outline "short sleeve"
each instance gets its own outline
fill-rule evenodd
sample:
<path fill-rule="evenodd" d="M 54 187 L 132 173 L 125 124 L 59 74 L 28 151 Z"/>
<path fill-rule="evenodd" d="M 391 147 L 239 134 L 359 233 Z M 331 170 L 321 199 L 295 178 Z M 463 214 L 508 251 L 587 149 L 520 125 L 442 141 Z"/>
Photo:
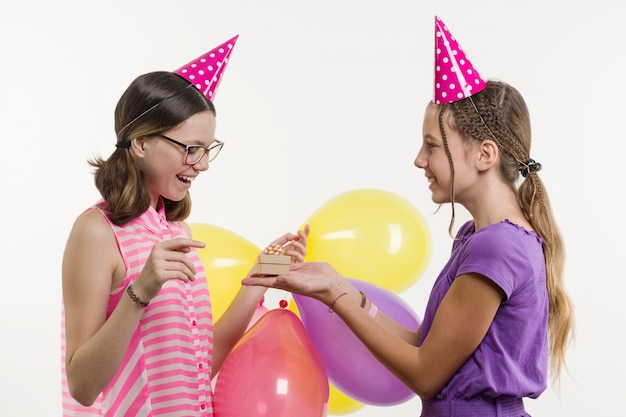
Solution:
<path fill-rule="evenodd" d="M 514 291 L 520 286 L 524 285 L 524 277 L 530 275 L 532 267 L 529 261 L 527 247 L 533 241 L 536 246 L 536 239 L 528 235 L 528 232 L 520 230 L 518 226 L 507 223 L 500 223 L 490 225 L 480 229 L 469 238 L 460 253 L 459 265 L 456 276 L 469 273 L 478 273 L 488 278 L 501 288 L 506 295 L 505 303 Z"/>

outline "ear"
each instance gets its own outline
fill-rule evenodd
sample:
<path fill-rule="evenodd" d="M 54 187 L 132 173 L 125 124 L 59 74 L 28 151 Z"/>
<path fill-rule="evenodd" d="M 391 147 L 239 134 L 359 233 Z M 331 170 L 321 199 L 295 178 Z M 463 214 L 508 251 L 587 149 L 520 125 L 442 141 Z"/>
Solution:
<path fill-rule="evenodd" d="M 498 157 L 499 153 L 499 149 L 497 145 L 494 141 L 490 140 L 484 140 L 479 146 L 477 165 L 478 169 L 482 171 L 486 171 L 496 164 Z"/>
<path fill-rule="evenodd" d="M 134 156 L 138 158 L 144 158 L 146 152 L 145 150 L 145 146 L 147 142 L 145 137 L 144 136 L 140 137 L 131 139 L 131 145 L 130 149 Z"/>

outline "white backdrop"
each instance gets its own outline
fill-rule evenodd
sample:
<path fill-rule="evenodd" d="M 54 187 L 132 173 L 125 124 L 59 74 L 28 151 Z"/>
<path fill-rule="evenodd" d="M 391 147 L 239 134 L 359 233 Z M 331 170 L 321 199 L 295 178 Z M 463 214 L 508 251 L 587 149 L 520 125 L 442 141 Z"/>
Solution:
<path fill-rule="evenodd" d="M 422 279 L 400 295 L 422 315 L 430 286 L 449 253 L 451 241 L 447 234 L 449 208 L 435 214 L 423 173 L 411 165 L 420 146 L 422 112 L 432 93 L 434 15 L 439 15 L 462 44 L 481 75 L 511 82 L 525 95 L 533 117 L 535 141 L 532 156 L 543 164 L 543 175 L 568 248 L 567 285 L 577 307 L 577 341 L 568 354 L 570 374 L 563 375 L 560 391 L 551 386 L 539 400 L 526 402 L 534 415 L 617 415 L 624 387 L 625 364 L 622 343 L 625 337 L 623 249 L 626 230 L 622 213 L 625 93 L 620 59 L 626 34 L 618 1 L 600 0 L 589 2 L 518 0 L 419 2 L 414 0 L 220 1 L 125 1 L 89 2 L 74 0 L 20 2 L 3 0 L 0 10 L 0 102 L 1 138 L 0 166 L 1 216 L 5 223 L 0 244 L 0 330 L 2 334 L 0 365 L 0 416 L 60 415 L 60 266 L 64 243 L 75 217 L 98 198 L 86 159 L 98 154 L 107 156 L 114 150 L 113 109 L 120 94 L 137 74 L 155 70 L 172 70 L 238 33 L 239 39 L 217 95 L 218 136 L 227 142 L 223 152 L 192 188 L 194 207 L 190 221 L 217 224 L 263 247 L 272 238 L 303 223 L 320 205 L 339 193 L 363 187 L 381 188 L 407 198 L 425 215 L 433 236 L 433 257 Z M 418 399 L 392 407 L 367 406 L 352 414 L 357 417 L 380 415 L 419 416 Z M 279 178 L 268 187 L 266 178 Z"/>

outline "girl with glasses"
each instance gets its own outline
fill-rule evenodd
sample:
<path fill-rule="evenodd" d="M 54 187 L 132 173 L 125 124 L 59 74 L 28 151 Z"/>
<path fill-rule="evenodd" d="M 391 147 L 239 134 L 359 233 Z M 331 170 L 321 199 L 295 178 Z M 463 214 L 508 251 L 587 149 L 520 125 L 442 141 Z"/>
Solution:
<path fill-rule="evenodd" d="M 196 249 L 205 244 L 192 239 L 190 227 L 184 222 L 191 210 L 190 188 L 196 177 L 205 171 L 224 144 L 215 138 L 215 108 L 211 100 L 178 72 L 152 72 L 136 78 L 122 95 L 115 109 L 116 149 L 108 159 L 97 158 L 89 162 L 95 167 L 95 183 L 103 199 L 78 216 L 68 239 L 63 261 L 63 409 L 66 416 L 213 416 L 211 380 L 218 372 L 227 354 L 244 333 L 264 293 L 262 288 L 242 287 L 218 322 L 213 323 L 206 277 Z M 303 262 L 309 230 L 300 230 L 296 234 L 286 233 L 271 243 L 286 246 L 287 252 L 296 262 Z"/>

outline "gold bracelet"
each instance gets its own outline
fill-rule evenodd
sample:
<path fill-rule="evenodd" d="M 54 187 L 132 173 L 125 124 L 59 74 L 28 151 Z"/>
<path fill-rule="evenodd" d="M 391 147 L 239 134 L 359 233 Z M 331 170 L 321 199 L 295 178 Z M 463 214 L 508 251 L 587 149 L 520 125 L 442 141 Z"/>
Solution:
<path fill-rule="evenodd" d="M 149 305 L 149 301 L 143 301 L 136 295 L 132 289 L 132 284 L 130 284 L 127 288 L 126 292 L 128 294 L 132 301 L 142 308 L 144 308 L 148 306 Z"/>

